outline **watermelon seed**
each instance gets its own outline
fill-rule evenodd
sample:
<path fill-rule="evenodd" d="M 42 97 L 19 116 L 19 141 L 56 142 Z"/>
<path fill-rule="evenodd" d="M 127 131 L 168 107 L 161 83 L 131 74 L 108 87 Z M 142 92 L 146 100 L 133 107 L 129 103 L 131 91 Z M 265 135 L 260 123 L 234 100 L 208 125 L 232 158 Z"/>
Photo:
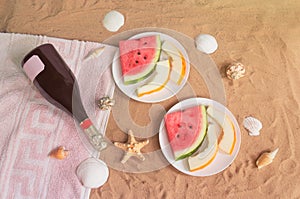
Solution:
<path fill-rule="evenodd" d="M 138 64 L 140 62 L 137 60 L 134 62 Z"/>
<path fill-rule="evenodd" d="M 148 42 L 144 42 L 144 45 L 148 44 L 146 43 Z"/>
<path fill-rule="evenodd" d="M 180 136 L 180 134 L 178 134 L 177 133 L 176 138 L 179 138 Z"/>
<path fill-rule="evenodd" d="M 192 129 L 193 128 L 192 125 L 189 125 L 189 128 Z"/>
<path fill-rule="evenodd" d="M 145 61 L 147 58 L 145 55 L 144 57 Z"/>
<path fill-rule="evenodd" d="M 138 52 L 136 53 L 139 55 L 142 53 Z"/>

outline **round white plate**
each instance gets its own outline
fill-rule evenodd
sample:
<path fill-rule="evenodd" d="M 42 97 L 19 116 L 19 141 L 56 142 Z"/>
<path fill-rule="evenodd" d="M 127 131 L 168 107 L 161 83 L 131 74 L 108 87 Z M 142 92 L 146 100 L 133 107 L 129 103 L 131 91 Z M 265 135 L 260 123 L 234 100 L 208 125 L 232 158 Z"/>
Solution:
<path fill-rule="evenodd" d="M 170 145 L 168 139 L 164 119 L 161 123 L 159 133 L 159 141 L 161 149 L 164 155 L 170 164 L 178 170 L 186 174 L 194 176 L 208 176 L 213 175 L 222 171 L 226 168 L 233 162 L 237 155 L 240 148 L 241 140 L 241 135 L 239 126 L 235 118 L 231 112 L 227 108 L 221 104 L 213 100 L 204 98 L 191 98 L 180 102 L 173 106 L 168 112 L 169 113 L 180 110 L 186 109 L 186 108 L 198 105 L 206 105 L 204 106 L 213 105 L 217 109 L 221 111 L 225 111 L 225 112 L 233 123 L 235 129 L 236 135 L 236 142 L 234 148 L 234 150 L 231 155 L 226 154 L 219 151 L 218 152 L 215 158 L 211 164 L 204 168 L 193 172 L 189 172 L 188 166 L 187 159 L 175 161 L 175 159 Z"/>
<path fill-rule="evenodd" d="M 169 99 L 181 90 L 185 84 L 188 78 L 190 69 L 190 62 L 186 51 L 184 48 L 177 40 L 170 36 L 162 33 L 156 32 L 144 32 L 146 33 L 141 33 L 134 36 L 128 39 L 136 39 L 148 36 L 155 35 L 160 35 L 161 41 L 163 42 L 167 40 L 173 43 L 176 47 L 176 48 L 180 50 L 184 57 L 186 62 L 186 73 L 184 78 L 180 85 L 178 85 L 170 81 L 167 84 L 163 89 L 157 92 L 139 97 L 138 97 L 136 93 L 136 89 L 140 86 L 146 84 L 153 75 L 142 81 L 136 84 L 128 85 L 124 85 L 121 69 L 119 55 L 119 51 L 117 51 L 114 57 L 112 65 L 112 72 L 114 80 L 117 85 L 121 91 L 129 97 L 137 101 L 148 103 L 153 103 L 160 102 L 164 100 Z"/>

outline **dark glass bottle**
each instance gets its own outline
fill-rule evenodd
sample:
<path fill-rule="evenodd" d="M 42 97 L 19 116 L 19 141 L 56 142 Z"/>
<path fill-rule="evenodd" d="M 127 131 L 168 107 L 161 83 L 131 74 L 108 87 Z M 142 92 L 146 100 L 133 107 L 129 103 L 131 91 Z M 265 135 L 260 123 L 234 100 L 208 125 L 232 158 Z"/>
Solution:
<path fill-rule="evenodd" d="M 99 133 L 88 117 L 83 105 L 80 94 L 78 83 L 74 75 L 52 44 L 43 44 L 34 49 L 25 56 L 22 63 L 22 66 L 27 75 L 33 82 L 43 96 L 51 103 L 72 115 L 77 121 L 88 137 L 90 142 L 96 150 L 101 150 L 106 148 L 107 144 L 101 133 Z"/>

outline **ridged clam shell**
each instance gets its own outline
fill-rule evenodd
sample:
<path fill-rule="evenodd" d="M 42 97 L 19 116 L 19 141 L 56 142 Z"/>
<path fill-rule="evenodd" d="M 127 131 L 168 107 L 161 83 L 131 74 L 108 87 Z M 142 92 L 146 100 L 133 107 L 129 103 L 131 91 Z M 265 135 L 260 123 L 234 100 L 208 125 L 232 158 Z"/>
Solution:
<path fill-rule="evenodd" d="M 251 116 L 247 117 L 246 117 L 243 122 L 243 126 L 248 130 L 250 136 L 258 136 L 260 133 L 261 128 L 262 130 L 262 123 L 257 119 L 253 117 L 249 117 Z"/>
<path fill-rule="evenodd" d="M 108 168 L 104 162 L 100 160 L 93 158 L 89 158 L 80 163 L 76 170 L 76 174 L 79 180 L 82 184 L 84 186 L 88 188 L 97 188 L 103 185 L 107 180 L 109 175 L 109 171 Z"/>
<path fill-rule="evenodd" d="M 272 163 L 279 149 L 278 148 L 273 151 L 271 152 L 266 152 L 260 155 L 256 162 L 256 165 L 258 168 L 259 169 L 270 164 L 271 163 Z"/>
<path fill-rule="evenodd" d="M 199 34 L 195 39 L 196 46 L 198 50 L 204 53 L 209 54 L 210 54 L 216 51 L 218 47 L 218 44 L 216 40 L 212 35 L 208 34 Z"/>
<path fill-rule="evenodd" d="M 115 32 L 119 30 L 124 24 L 124 17 L 120 12 L 113 10 L 109 12 L 105 15 L 105 16 L 102 22 L 104 27 L 108 30 L 112 32 Z"/>

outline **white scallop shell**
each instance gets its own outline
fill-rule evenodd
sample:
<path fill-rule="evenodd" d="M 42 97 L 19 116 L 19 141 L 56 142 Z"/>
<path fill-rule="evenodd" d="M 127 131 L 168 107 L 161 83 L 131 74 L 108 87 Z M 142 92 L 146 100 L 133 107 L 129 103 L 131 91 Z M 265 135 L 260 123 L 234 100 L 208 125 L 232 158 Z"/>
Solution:
<path fill-rule="evenodd" d="M 78 167 L 77 166 L 76 174 L 79 180 L 82 184 L 84 186 L 88 188 L 97 188 L 103 185 L 107 180 L 109 175 L 109 171 L 107 166 L 103 161 L 93 158 L 88 158 L 80 163 Z"/>
<path fill-rule="evenodd" d="M 118 31 L 124 24 L 124 17 L 120 12 L 113 10 L 109 12 L 105 15 L 105 16 L 102 22 L 104 27 L 109 31 L 114 32 Z"/>
<path fill-rule="evenodd" d="M 243 122 L 244 127 L 248 130 L 250 136 L 258 136 L 260 133 L 261 128 L 262 130 L 262 123 L 257 119 L 253 117 L 249 117 L 251 116 L 247 117 L 246 117 Z"/>
<path fill-rule="evenodd" d="M 212 35 L 206 34 L 201 34 L 197 36 L 195 40 L 197 49 L 207 54 L 210 54 L 216 51 L 218 47 L 218 44 L 216 40 Z"/>

